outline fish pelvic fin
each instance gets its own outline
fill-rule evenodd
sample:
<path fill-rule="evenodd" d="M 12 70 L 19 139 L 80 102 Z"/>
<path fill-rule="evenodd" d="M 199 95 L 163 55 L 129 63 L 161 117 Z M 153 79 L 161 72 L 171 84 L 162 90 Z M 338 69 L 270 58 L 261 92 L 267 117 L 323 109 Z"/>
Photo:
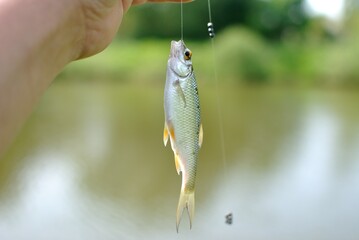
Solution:
<path fill-rule="evenodd" d="M 189 216 L 190 224 L 190 228 L 192 228 L 192 220 L 194 216 L 195 200 L 194 195 L 194 191 L 190 192 L 186 192 L 182 190 L 181 191 L 181 192 L 177 209 L 176 221 L 176 225 L 177 233 L 178 233 L 179 226 L 182 216 L 185 207 L 187 210 L 187 212 Z"/>
<path fill-rule="evenodd" d="M 164 127 L 163 140 L 165 147 L 167 144 L 169 138 L 171 141 L 172 148 L 174 147 L 173 143 L 175 140 L 175 134 L 173 126 L 171 121 L 167 122 L 165 122 Z"/>
<path fill-rule="evenodd" d="M 163 138 L 164 146 L 166 146 L 168 141 L 169 135 L 167 127 L 167 125 L 165 122 L 164 129 Z"/>

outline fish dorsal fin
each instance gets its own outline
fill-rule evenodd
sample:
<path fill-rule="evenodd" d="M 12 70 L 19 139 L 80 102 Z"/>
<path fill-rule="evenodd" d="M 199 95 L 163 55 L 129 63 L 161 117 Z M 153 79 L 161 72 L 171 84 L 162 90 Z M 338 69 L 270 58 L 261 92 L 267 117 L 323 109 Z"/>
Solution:
<path fill-rule="evenodd" d="M 184 93 L 180 84 L 180 82 L 178 78 L 175 82 L 174 80 L 174 83 L 173 83 L 176 89 L 176 91 L 180 97 L 183 101 L 184 103 L 184 107 L 186 107 L 186 99 Z"/>
<path fill-rule="evenodd" d="M 199 147 L 201 147 L 203 142 L 203 129 L 202 124 L 200 124 L 199 139 Z"/>

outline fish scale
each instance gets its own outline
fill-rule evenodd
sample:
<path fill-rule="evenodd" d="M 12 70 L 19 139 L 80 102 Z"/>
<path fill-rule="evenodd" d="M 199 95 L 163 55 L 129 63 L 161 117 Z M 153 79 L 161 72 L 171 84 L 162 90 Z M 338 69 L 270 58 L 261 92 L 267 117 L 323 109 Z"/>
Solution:
<path fill-rule="evenodd" d="M 174 109 L 176 116 L 174 125 L 181 124 L 179 123 L 184 122 L 187 124 L 183 124 L 183 127 L 175 128 L 175 136 L 179 136 L 177 138 L 178 142 L 185 144 L 177 144 L 180 158 L 184 160 L 185 164 L 186 172 L 187 176 L 182 176 L 189 181 L 186 181 L 184 187 L 184 191 L 194 191 L 197 163 L 197 159 L 199 148 L 198 140 L 199 142 L 200 117 L 199 98 L 195 89 L 197 88 L 195 78 L 193 73 L 191 77 L 187 78 L 181 86 L 184 91 L 184 94 L 186 98 L 186 107 L 184 107 L 182 103 L 174 104 L 179 107 Z M 177 99 L 177 101 L 181 101 L 181 99 Z"/>
<path fill-rule="evenodd" d="M 202 140 L 203 135 L 202 131 L 200 113 L 200 106 L 197 83 L 193 69 L 191 58 L 192 54 L 190 50 L 185 46 L 184 41 L 171 41 L 171 50 L 168 62 L 164 99 L 165 120 L 164 139 L 164 145 L 170 139 L 172 149 L 174 153 L 177 172 L 182 175 L 182 183 L 180 197 L 177 209 L 177 222 L 176 220 L 177 231 L 184 208 L 186 208 L 190 218 L 190 226 L 192 226 L 192 220 L 194 213 L 194 200 L 195 182 L 197 167 L 198 155 Z"/>

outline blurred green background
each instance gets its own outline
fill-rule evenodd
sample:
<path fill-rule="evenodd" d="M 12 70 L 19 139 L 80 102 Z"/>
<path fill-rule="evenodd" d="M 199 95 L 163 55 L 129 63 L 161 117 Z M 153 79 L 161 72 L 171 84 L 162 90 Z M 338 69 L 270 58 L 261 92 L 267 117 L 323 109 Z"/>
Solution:
<path fill-rule="evenodd" d="M 307 0 L 212 0 L 212 14 L 216 35 L 213 48 L 207 33 L 208 11 L 206 0 L 197 0 L 184 6 L 184 40 L 193 53 L 193 62 L 199 87 L 204 133 L 204 143 L 200 153 L 196 191 L 196 212 L 192 231 L 185 213 L 177 235 L 175 227 L 175 216 L 181 181 L 176 173 L 172 150 L 163 146 L 163 92 L 170 41 L 180 39 L 180 4 L 149 4 L 131 8 L 126 15 L 116 38 L 108 48 L 96 56 L 70 64 L 57 78 L 45 93 L 14 143 L 0 162 L 0 240 L 45 239 L 250 239 L 276 240 L 299 239 L 359 239 L 359 75 L 359 2 L 352 0 Z M 226 159 L 223 164 L 220 136 L 220 118 L 222 118 Z M 233 213 L 233 225 L 226 225 L 224 216 Z M 214 67 L 218 75 L 218 84 L 214 78 Z"/>
<path fill-rule="evenodd" d="M 304 0 L 286 0 L 254 1 L 227 0 L 212 2 L 213 20 L 217 36 L 215 41 L 216 63 L 219 75 L 222 81 L 226 83 L 262 83 L 303 86 L 336 87 L 357 87 L 359 79 L 359 63 L 357 59 L 359 52 L 359 16 L 355 1 L 345 1 L 341 15 L 329 17 L 311 14 L 310 7 Z M 80 80 L 107 80 L 136 82 L 141 81 L 145 84 L 155 82 L 162 83 L 165 64 L 165 60 L 163 56 L 168 55 L 170 39 L 180 39 L 180 7 L 176 4 L 148 4 L 131 9 L 124 20 L 118 35 L 110 48 L 98 56 L 72 65 L 60 75 L 59 79 Z M 184 38 L 193 51 L 196 70 L 200 73 L 205 82 L 212 81 L 211 77 L 213 65 L 211 45 L 208 39 L 207 28 L 208 16 L 207 1 L 203 0 L 184 5 Z M 334 8 L 340 8 L 333 3 L 327 3 Z"/>

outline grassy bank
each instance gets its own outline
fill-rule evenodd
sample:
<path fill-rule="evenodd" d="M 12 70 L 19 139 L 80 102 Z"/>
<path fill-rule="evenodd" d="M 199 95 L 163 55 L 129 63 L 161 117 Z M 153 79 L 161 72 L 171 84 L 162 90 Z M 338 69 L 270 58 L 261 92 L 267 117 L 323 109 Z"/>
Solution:
<path fill-rule="evenodd" d="M 215 40 L 215 62 L 213 62 L 213 53 L 210 41 L 200 42 L 187 42 L 188 47 L 193 51 L 193 61 L 197 76 L 209 83 L 213 82 L 213 67 L 215 63 L 220 81 L 231 83 L 253 83 L 290 84 L 308 86 L 359 86 L 359 63 L 356 59 L 359 54 L 359 45 L 355 43 L 355 38 L 342 38 L 330 41 L 324 40 L 313 41 L 313 39 L 284 41 L 280 43 L 267 42 L 247 29 L 239 27 L 232 27 L 223 32 L 218 34 Z M 170 40 L 163 40 L 127 41 L 115 42 L 103 52 L 93 57 L 73 63 L 57 78 L 62 81 L 70 80 L 75 81 L 113 81 L 150 84 L 163 82 L 165 77 L 166 64 L 170 46 Z"/>

